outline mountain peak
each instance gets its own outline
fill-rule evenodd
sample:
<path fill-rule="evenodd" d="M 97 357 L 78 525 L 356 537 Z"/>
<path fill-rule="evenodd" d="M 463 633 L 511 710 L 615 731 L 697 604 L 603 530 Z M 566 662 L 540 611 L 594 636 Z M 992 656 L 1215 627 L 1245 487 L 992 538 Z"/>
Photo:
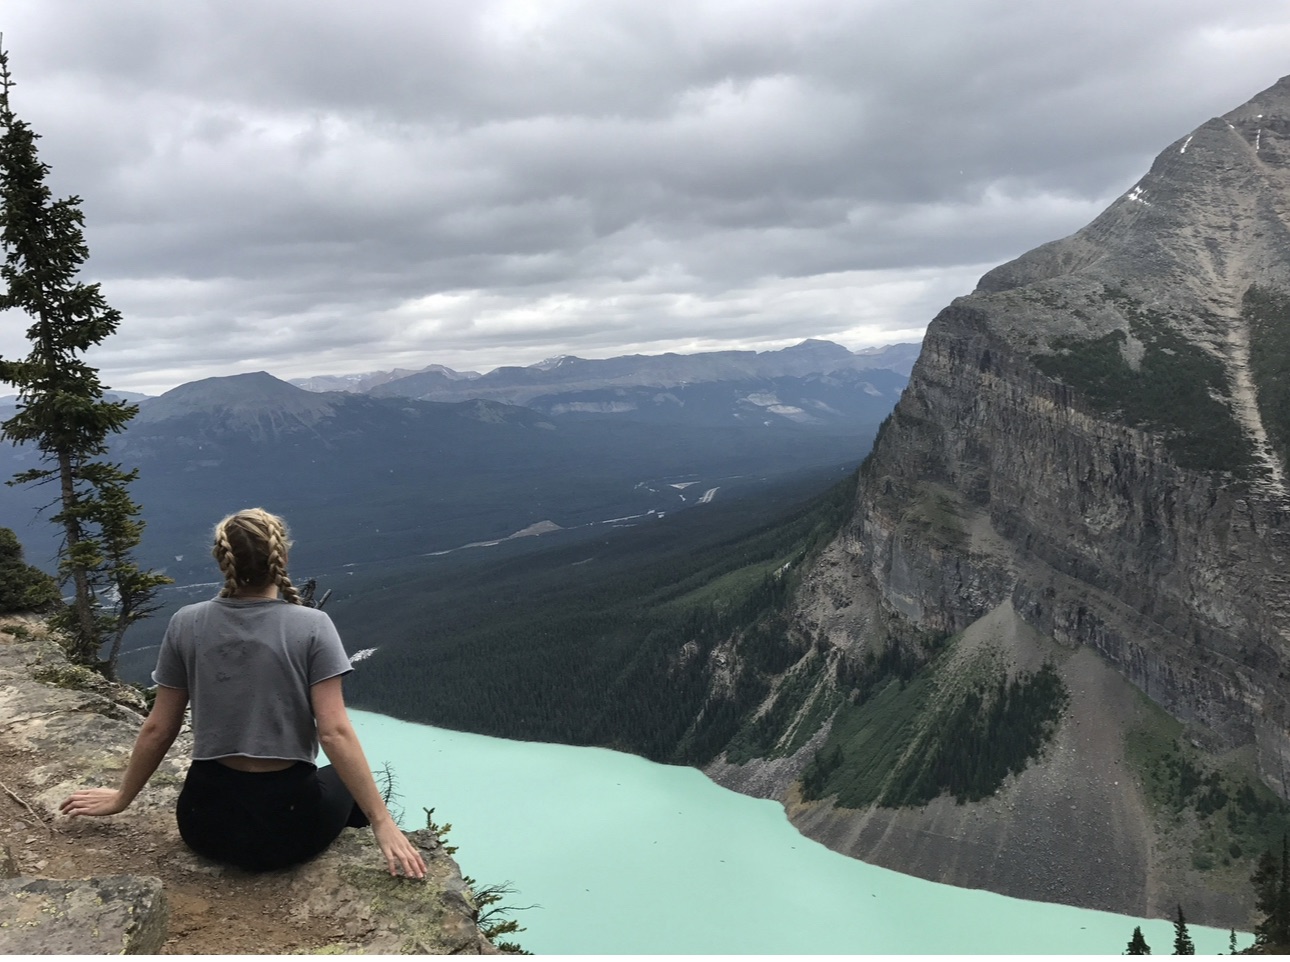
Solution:
<path fill-rule="evenodd" d="M 440 364 L 431 364 L 418 370 L 395 368 L 391 370 L 372 371 L 354 374 L 330 375 L 317 375 L 305 378 L 292 378 L 290 384 L 312 392 L 325 393 L 329 391 L 339 391 L 351 393 L 366 393 L 384 384 L 401 379 L 423 375 L 433 378 L 440 377 L 452 380 L 468 380 L 480 377 L 480 373 L 473 371 L 460 372 Z"/>
<path fill-rule="evenodd" d="M 138 420 L 144 423 L 215 411 L 228 418 L 257 418 L 264 415 L 288 416 L 306 423 L 312 423 L 332 410 L 337 395 L 308 392 L 262 371 L 234 375 L 208 378 L 180 385 L 158 397 L 141 402 Z"/>
<path fill-rule="evenodd" d="M 1029 782 L 1052 800 L 1026 795 L 1028 807 L 1072 807 L 1070 848 L 1052 862 L 1053 875 L 1070 879 L 1094 862 L 1106 867 L 1087 891 L 1124 890 L 1116 905 L 1138 898 L 1141 912 L 1162 914 L 1183 899 L 1217 890 L 1199 863 L 1161 899 L 1137 867 L 1111 868 L 1121 850 L 1102 827 L 1155 802 L 1133 774 L 1088 793 L 1086 772 L 1149 770 L 1124 747 L 1143 726 L 1142 695 L 1177 719 L 1177 746 L 1204 746 L 1217 773 L 1235 756 L 1279 798 L 1290 789 L 1290 699 L 1284 685 L 1266 683 L 1290 672 L 1290 609 L 1284 603 L 1290 432 L 1284 389 L 1290 381 L 1290 230 L 1290 83 L 1283 79 L 1242 106 L 1179 137 L 1088 226 L 986 273 L 974 293 L 956 299 L 932 320 L 913 377 L 867 460 L 847 533 L 800 583 L 828 586 L 798 603 L 815 624 L 841 624 L 843 607 L 829 607 L 835 569 L 852 570 L 844 605 L 897 612 L 894 629 L 859 629 L 838 646 L 898 646 L 916 630 L 952 640 L 934 658 L 960 666 L 981 652 L 969 639 L 1007 639 L 1014 665 L 1040 665 L 1053 651 L 1072 688 L 1063 738 L 1095 719 L 1099 741 L 1063 740 L 1063 760 Z M 954 880 L 1009 891 L 1008 865 L 1030 865 L 1032 846 L 1047 844 L 1050 833 L 1011 821 L 1008 841 Z M 958 871 L 1002 831 L 976 827 L 948 863 Z M 1137 846 L 1180 845 L 1174 824 L 1147 820 Z M 882 823 L 865 812 L 866 832 L 883 839 Z M 1086 904 L 1074 884 L 1058 897 Z M 858 846 L 849 851 L 868 860 L 881 849 Z M 1225 823 L 1220 807 L 1194 817 Z"/>
<path fill-rule="evenodd" d="M 570 355 L 558 355 L 543 360 L 529 366 L 532 368 L 544 371 L 549 371 L 566 366 L 571 363 L 584 360 L 576 356 Z"/>
<path fill-rule="evenodd" d="M 782 350 L 787 351 L 811 351 L 816 353 L 842 356 L 853 354 L 850 350 L 834 342 L 825 339 L 809 338 Z"/>

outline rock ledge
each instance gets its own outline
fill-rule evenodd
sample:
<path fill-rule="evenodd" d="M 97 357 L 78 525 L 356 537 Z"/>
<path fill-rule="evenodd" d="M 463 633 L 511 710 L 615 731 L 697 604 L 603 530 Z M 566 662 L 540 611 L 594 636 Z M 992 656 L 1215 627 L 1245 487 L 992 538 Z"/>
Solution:
<path fill-rule="evenodd" d="M 347 829 L 327 851 L 301 867 L 256 876 L 206 860 L 188 850 L 178 835 L 173 810 L 191 754 L 191 735 L 182 733 L 148 785 L 127 812 L 109 818 L 68 820 L 57 814 L 58 802 L 77 787 L 118 784 L 143 717 L 137 689 L 110 684 L 72 669 L 40 621 L 7 617 L 0 621 L 0 758 L 8 765 L 0 819 L 0 954 L 100 954 L 210 951 L 209 946 L 189 943 L 191 920 L 216 916 L 219 929 L 231 932 L 224 952 L 275 951 L 255 938 L 266 917 L 261 891 L 274 900 L 278 927 L 287 933 L 286 945 L 309 951 L 354 954 L 495 954 L 499 951 L 480 932 L 472 894 L 457 864 L 434 833 L 425 830 L 409 833 L 428 865 L 425 882 L 389 876 L 369 829 Z M 44 876 L 76 873 L 83 852 L 94 852 L 116 871 L 80 880 Z M 142 860 L 146 872 L 136 875 L 116 874 L 137 869 Z M 173 912 L 167 932 L 167 901 Z"/>

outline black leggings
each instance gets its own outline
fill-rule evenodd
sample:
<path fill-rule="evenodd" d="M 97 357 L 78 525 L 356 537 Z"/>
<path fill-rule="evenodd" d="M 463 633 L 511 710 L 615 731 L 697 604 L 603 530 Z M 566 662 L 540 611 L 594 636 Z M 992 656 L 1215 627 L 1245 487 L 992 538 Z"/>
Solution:
<path fill-rule="evenodd" d="M 323 851 L 346 826 L 361 827 L 370 824 L 331 765 L 320 769 L 302 760 L 281 771 L 257 773 L 237 771 L 211 759 L 191 763 L 177 806 L 177 821 L 181 838 L 197 853 L 253 872 L 283 868 L 308 860 Z"/>

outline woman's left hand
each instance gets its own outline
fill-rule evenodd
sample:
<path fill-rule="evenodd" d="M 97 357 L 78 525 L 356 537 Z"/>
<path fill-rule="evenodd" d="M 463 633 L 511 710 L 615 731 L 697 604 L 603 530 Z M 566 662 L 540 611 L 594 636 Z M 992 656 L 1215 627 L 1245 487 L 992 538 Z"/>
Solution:
<path fill-rule="evenodd" d="M 121 793 L 117 789 L 99 788 L 91 788 L 74 792 L 59 805 L 60 813 L 70 817 L 83 815 L 92 816 L 105 816 L 119 813 L 127 807 L 128 803 L 122 801 Z"/>
<path fill-rule="evenodd" d="M 373 832 L 384 856 L 389 873 L 393 876 L 402 873 L 405 877 L 423 879 L 426 873 L 425 863 L 419 851 L 388 816 L 384 819 L 372 825 Z"/>

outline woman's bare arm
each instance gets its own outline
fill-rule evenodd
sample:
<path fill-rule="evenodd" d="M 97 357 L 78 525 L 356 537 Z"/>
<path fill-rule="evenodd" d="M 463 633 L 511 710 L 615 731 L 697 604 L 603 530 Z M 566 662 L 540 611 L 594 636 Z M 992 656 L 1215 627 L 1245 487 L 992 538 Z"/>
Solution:
<path fill-rule="evenodd" d="M 312 685 L 310 695 L 321 745 L 345 785 L 370 822 L 391 874 L 397 874 L 399 869 L 407 876 L 423 878 L 427 869 L 422 856 L 395 823 L 376 785 L 361 745 L 349 719 L 344 703 L 341 677 L 337 676 Z"/>
<path fill-rule="evenodd" d="M 73 793 L 60 804 L 60 811 L 67 816 L 101 816 L 119 813 L 129 806 L 153 774 L 180 731 L 188 701 L 188 690 L 158 686 L 153 707 L 139 733 L 119 789 L 97 788 L 84 789 Z"/>

